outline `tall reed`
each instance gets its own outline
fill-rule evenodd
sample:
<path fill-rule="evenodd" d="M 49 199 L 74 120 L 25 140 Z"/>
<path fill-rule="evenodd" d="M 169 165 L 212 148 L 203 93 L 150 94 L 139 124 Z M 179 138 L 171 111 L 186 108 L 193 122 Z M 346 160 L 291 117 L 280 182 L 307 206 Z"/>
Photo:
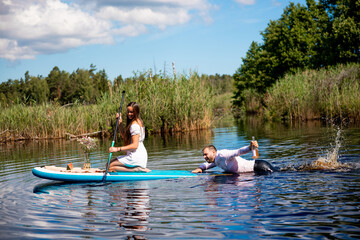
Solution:
<path fill-rule="evenodd" d="M 97 101 L 96 105 L 82 105 L 77 102 L 70 106 L 63 106 L 48 103 L 39 105 L 27 106 L 20 104 L 6 108 L 2 107 L 0 114 L 0 141 L 23 139 L 64 138 L 67 133 L 75 135 L 79 135 L 87 133 L 101 132 L 105 135 L 113 132 L 115 121 L 115 115 L 120 105 L 122 91 L 126 90 L 125 104 L 131 101 L 135 101 L 140 104 L 142 117 L 144 121 L 146 128 L 149 132 L 172 131 L 186 131 L 211 127 L 213 101 L 210 88 L 206 82 L 201 79 L 196 73 L 189 76 L 181 75 L 174 79 L 157 75 L 150 77 L 143 73 L 136 73 L 135 76 L 122 82 L 118 85 L 113 87 L 113 91 L 102 95 Z M 123 108 L 123 114 L 126 115 L 126 108 Z"/>
<path fill-rule="evenodd" d="M 294 119 L 307 120 L 325 118 L 337 118 L 341 119 L 345 118 L 360 119 L 360 63 L 356 64 L 338 65 L 337 66 L 325 69 L 300 71 L 292 75 L 287 75 L 281 79 L 269 90 L 265 96 L 264 101 L 266 105 L 265 111 L 268 118 L 277 119 Z"/>
<path fill-rule="evenodd" d="M 177 76 L 177 79 L 172 79 L 168 77 L 163 77 L 156 75 L 151 78 L 143 73 L 141 73 L 130 80 L 120 83 L 115 90 L 113 97 L 105 96 L 100 102 L 106 103 L 114 108 L 119 104 L 120 98 L 120 91 L 126 90 L 126 102 L 135 101 L 140 104 L 142 117 L 149 131 L 155 132 L 164 131 L 186 131 L 211 127 L 212 115 L 212 110 L 214 102 L 211 92 L 209 84 L 203 80 L 196 74 Z M 113 108 L 112 113 L 117 112 Z"/>

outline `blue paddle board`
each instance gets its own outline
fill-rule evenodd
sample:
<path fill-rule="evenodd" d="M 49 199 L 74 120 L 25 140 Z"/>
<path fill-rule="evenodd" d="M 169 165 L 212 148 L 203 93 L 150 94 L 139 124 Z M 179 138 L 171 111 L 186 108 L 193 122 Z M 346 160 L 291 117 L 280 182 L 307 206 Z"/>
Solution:
<path fill-rule="evenodd" d="M 164 179 L 179 178 L 185 178 L 194 177 L 198 175 L 185 170 L 153 170 L 150 172 L 112 172 L 107 174 L 106 181 L 109 182 L 131 181 L 150 180 Z M 61 172 L 48 169 L 44 167 L 35 167 L 32 171 L 33 175 L 38 176 L 36 177 L 52 180 L 68 182 L 101 182 L 103 178 L 104 174 L 100 172 L 84 173 L 76 173 L 65 171 Z"/>

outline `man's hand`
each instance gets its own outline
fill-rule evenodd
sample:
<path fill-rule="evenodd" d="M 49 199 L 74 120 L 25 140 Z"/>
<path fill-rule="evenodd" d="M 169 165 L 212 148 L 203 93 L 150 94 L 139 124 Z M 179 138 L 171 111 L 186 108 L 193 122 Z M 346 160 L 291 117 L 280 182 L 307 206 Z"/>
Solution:
<path fill-rule="evenodd" d="M 198 168 L 194 170 L 193 169 L 192 173 L 202 173 L 202 169 Z"/>
<path fill-rule="evenodd" d="M 250 145 L 249 147 L 251 151 L 252 147 L 253 146 L 256 148 L 260 147 L 259 146 L 257 141 L 252 141 L 251 140 Z"/>

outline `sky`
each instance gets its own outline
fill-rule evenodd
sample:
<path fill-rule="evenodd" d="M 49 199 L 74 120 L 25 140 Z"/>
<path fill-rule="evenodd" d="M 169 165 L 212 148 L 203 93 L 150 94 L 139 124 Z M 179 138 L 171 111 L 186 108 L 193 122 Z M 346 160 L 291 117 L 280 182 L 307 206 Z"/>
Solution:
<path fill-rule="evenodd" d="M 137 73 L 151 70 L 153 73 L 172 74 L 172 66 L 174 62 L 176 74 L 188 74 L 193 71 L 202 74 L 234 74 L 240 66 L 252 41 L 262 43 L 261 32 L 265 30 L 270 21 L 279 19 L 284 9 L 290 2 L 286 0 L 65 0 L 0 0 L 0 82 L 23 78 L 26 71 L 32 76 L 41 76 L 46 77 L 55 66 L 70 73 L 79 68 L 90 69 L 91 64 L 95 65 L 97 70 L 104 70 L 111 81 L 120 75 L 124 78 L 133 76 Z M 305 4 L 305 0 L 293 0 L 292 2 Z"/>

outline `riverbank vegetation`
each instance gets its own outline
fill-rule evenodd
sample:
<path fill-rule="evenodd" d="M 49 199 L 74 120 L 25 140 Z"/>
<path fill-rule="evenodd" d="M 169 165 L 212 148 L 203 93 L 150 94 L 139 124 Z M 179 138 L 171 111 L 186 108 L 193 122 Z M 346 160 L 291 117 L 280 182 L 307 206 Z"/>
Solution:
<path fill-rule="evenodd" d="M 358 65 L 346 65 L 350 63 L 360 63 L 360 0 L 351 1 L 347 0 L 331 1 L 323 1 L 307 0 L 305 5 L 291 3 L 287 6 L 279 19 L 270 22 L 267 27 L 261 34 L 263 38 L 263 43 L 252 42 L 242 64 L 234 74 L 235 87 L 234 104 L 238 110 L 239 115 L 262 113 L 268 117 L 274 118 L 307 120 L 321 117 L 330 118 L 356 117 L 360 114 L 354 110 L 353 104 L 358 103 L 357 97 L 353 96 L 359 83 L 359 77 L 357 73 Z"/>
<path fill-rule="evenodd" d="M 340 64 L 334 67 L 319 69 L 321 70 L 308 70 L 296 72 L 295 74 L 289 74 L 280 80 L 269 89 L 262 99 L 264 102 L 263 115 L 266 119 L 279 120 L 287 119 L 288 120 L 309 120 L 320 119 L 331 120 L 331 119 L 356 121 L 360 121 L 360 63 L 356 64 Z"/>
<path fill-rule="evenodd" d="M 33 77 L 26 73 L 25 80 L 12 80 L 0 85 L 2 96 L 0 119 L 0 138 L 2 142 L 14 140 L 27 139 L 62 138 L 91 133 L 104 137 L 111 135 L 114 129 L 115 121 L 114 117 L 120 105 L 122 91 L 126 92 L 124 105 L 131 101 L 137 101 L 141 107 L 141 115 L 144 121 L 148 133 L 186 131 L 209 128 L 212 124 L 214 112 L 218 112 L 230 106 L 221 103 L 215 99 L 228 97 L 232 90 L 232 77 L 227 75 L 200 76 L 196 73 L 172 77 L 161 74 L 152 75 L 151 71 L 134 73 L 133 77 L 122 79 L 121 75 L 112 82 L 108 80 L 105 71 L 95 72 L 93 64 L 90 70 L 80 69 L 70 74 L 55 67 L 47 77 Z M 126 115 L 126 107 L 123 107 L 123 114 Z M 100 82 L 98 76 L 102 76 Z M 59 85 L 54 84 L 58 81 Z"/>

